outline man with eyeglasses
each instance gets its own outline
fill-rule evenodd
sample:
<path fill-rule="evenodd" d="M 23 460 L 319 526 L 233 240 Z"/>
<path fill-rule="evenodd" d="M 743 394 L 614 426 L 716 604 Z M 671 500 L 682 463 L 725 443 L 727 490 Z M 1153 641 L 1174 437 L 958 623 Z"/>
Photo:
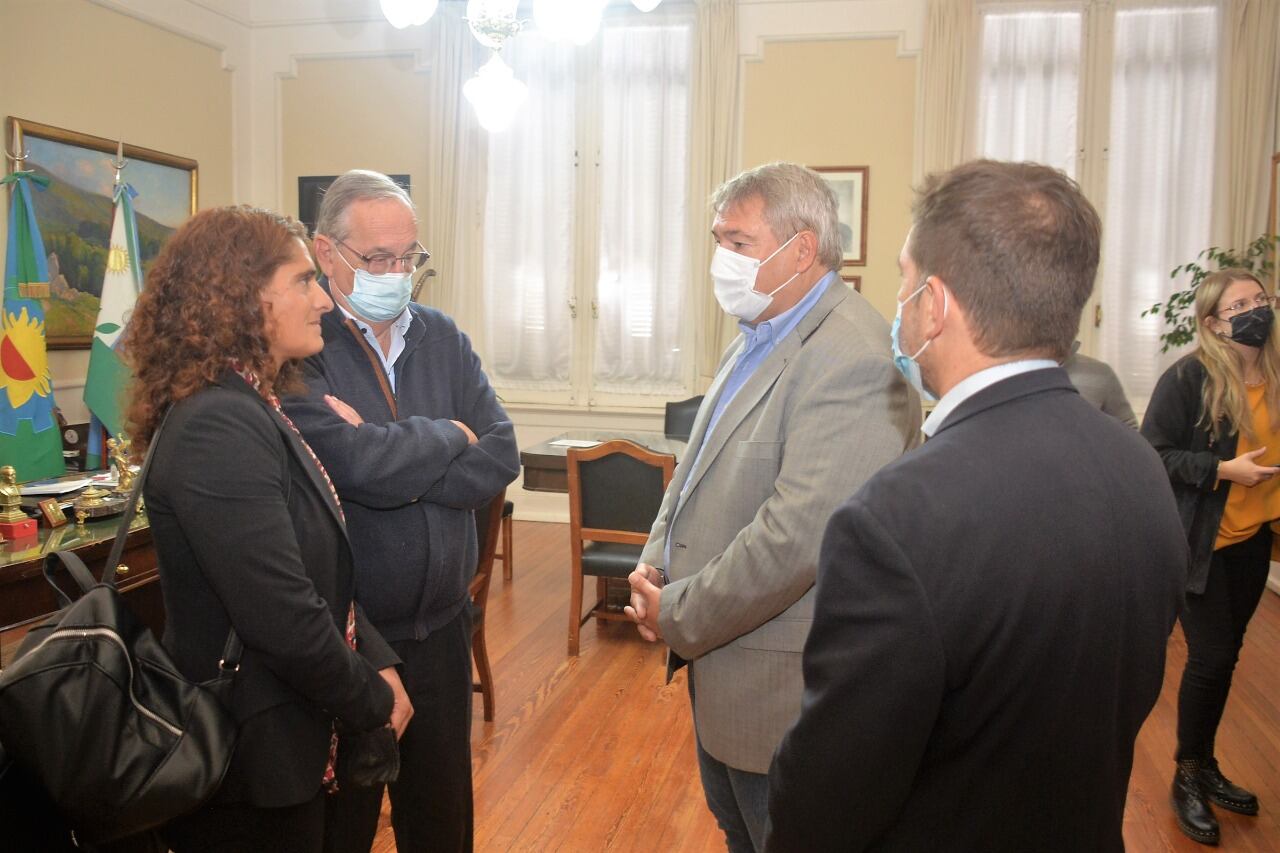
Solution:
<path fill-rule="evenodd" d="M 324 465 L 341 499 L 356 566 L 356 596 L 365 612 L 402 660 L 404 692 L 396 701 L 410 717 L 400 740 L 401 765 L 398 780 L 390 785 L 392 821 L 398 851 L 471 851 L 473 831 L 470 743 L 472 683 L 469 581 L 476 565 L 477 547 L 473 513 L 517 477 L 520 463 L 512 425 L 496 397 L 467 338 L 445 314 L 413 302 L 413 276 L 430 257 L 417 239 L 418 225 L 410 197 L 385 175 L 356 169 L 334 180 L 320 206 L 313 248 L 336 308 L 321 319 L 325 349 L 305 362 L 306 395 L 287 400 L 284 407 Z M 327 800 L 326 851 L 368 852 L 376 833 L 383 789 L 344 786 Z"/>

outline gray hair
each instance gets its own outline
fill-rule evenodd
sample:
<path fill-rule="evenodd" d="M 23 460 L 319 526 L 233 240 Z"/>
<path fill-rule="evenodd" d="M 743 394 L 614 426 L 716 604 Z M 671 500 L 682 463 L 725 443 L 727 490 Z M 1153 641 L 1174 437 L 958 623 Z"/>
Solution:
<path fill-rule="evenodd" d="M 348 236 L 349 230 L 346 214 L 350 206 L 357 201 L 385 199 L 394 199 L 403 202 L 411 211 L 415 211 L 414 204 L 405 190 L 384 174 L 367 170 L 351 170 L 335 179 L 325 192 L 318 212 L 315 232 L 344 241 Z"/>
<path fill-rule="evenodd" d="M 760 197 L 764 205 L 764 217 L 776 239 L 781 243 L 804 229 L 813 232 L 818 240 L 817 262 L 831 271 L 841 266 L 843 251 L 839 230 L 838 205 L 835 193 L 819 174 L 807 168 L 793 163 L 775 162 L 745 171 L 720 186 L 713 194 L 712 205 L 718 214 L 753 197 Z"/>

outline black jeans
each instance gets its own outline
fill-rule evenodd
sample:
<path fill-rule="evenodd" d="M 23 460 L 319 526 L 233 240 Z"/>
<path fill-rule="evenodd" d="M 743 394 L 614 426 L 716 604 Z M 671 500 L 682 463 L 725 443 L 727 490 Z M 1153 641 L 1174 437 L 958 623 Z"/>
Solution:
<path fill-rule="evenodd" d="M 1215 735 L 1226 705 L 1233 674 L 1248 623 L 1261 598 L 1269 572 L 1272 532 L 1265 525 L 1254 538 L 1214 551 L 1204 594 L 1187 594 L 1185 607 L 1180 617 L 1187 645 L 1188 654 L 1178 696 L 1177 759 L 1207 760 L 1213 757 Z"/>
<path fill-rule="evenodd" d="M 470 743 L 472 687 L 471 642 L 472 619 L 468 605 L 456 618 L 421 641 L 392 641 L 391 646 L 403 662 L 401 676 L 415 713 L 399 743 L 400 769 L 398 780 L 389 786 L 392 824 L 399 853 L 471 853 L 473 846 L 473 809 Z M 344 788 L 326 799 L 325 853 L 368 853 L 376 834 L 383 790 L 379 788 Z"/>

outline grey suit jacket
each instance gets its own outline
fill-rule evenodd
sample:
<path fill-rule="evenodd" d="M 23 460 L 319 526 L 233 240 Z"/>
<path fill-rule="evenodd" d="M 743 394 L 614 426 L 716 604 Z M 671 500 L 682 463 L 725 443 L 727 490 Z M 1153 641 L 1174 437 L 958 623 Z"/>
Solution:
<path fill-rule="evenodd" d="M 920 402 L 892 364 L 887 323 L 859 294 L 835 283 L 755 371 L 728 405 L 711 435 L 705 435 L 707 422 L 744 341 L 740 336 L 729 348 L 698 413 L 687 452 L 677 468 L 643 552 L 642 561 L 666 569 L 671 581 L 662 590 L 658 621 L 670 650 L 691 664 L 694 687 L 694 719 L 702 745 L 712 756 L 737 769 L 764 774 L 783 735 L 799 714 L 802 689 L 801 652 L 812 621 L 814 581 L 822 532 L 832 511 L 875 472 L 914 443 L 920 426 Z M 670 564 L 663 566 L 666 539 L 671 538 Z"/>

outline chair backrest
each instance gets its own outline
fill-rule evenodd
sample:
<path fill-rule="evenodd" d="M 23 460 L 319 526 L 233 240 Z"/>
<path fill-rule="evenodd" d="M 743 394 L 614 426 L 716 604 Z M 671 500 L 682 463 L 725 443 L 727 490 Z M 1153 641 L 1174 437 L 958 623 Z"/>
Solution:
<path fill-rule="evenodd" d="M 476 510 L 474 514 L 477 536 L 478 558 L 476 572 L 469 586 L 472 602 L 475 607 L 482 608 L 485 604 L 502 522 L 502 514 L 505 501 L 505 489 L 489 502 L 486 506 Z"/>
<path fill-rule="evenodd" d="M 675 456 L 668 454 L 656 453 L 627 440 L 612 440 L 588 449 L 570 448 L 567 453 L 567 468 L 573 538 L 643 544 L 658 513 L 664 493 L 675 469 Z"/>
<path fill-rule="evenodd" d="M 682 401 L 665 403 L 664 432 L 667 436 L 682 438 L 686 440 L 690 438 L 696 415 L 704 396 L 698 395 Z"/>

